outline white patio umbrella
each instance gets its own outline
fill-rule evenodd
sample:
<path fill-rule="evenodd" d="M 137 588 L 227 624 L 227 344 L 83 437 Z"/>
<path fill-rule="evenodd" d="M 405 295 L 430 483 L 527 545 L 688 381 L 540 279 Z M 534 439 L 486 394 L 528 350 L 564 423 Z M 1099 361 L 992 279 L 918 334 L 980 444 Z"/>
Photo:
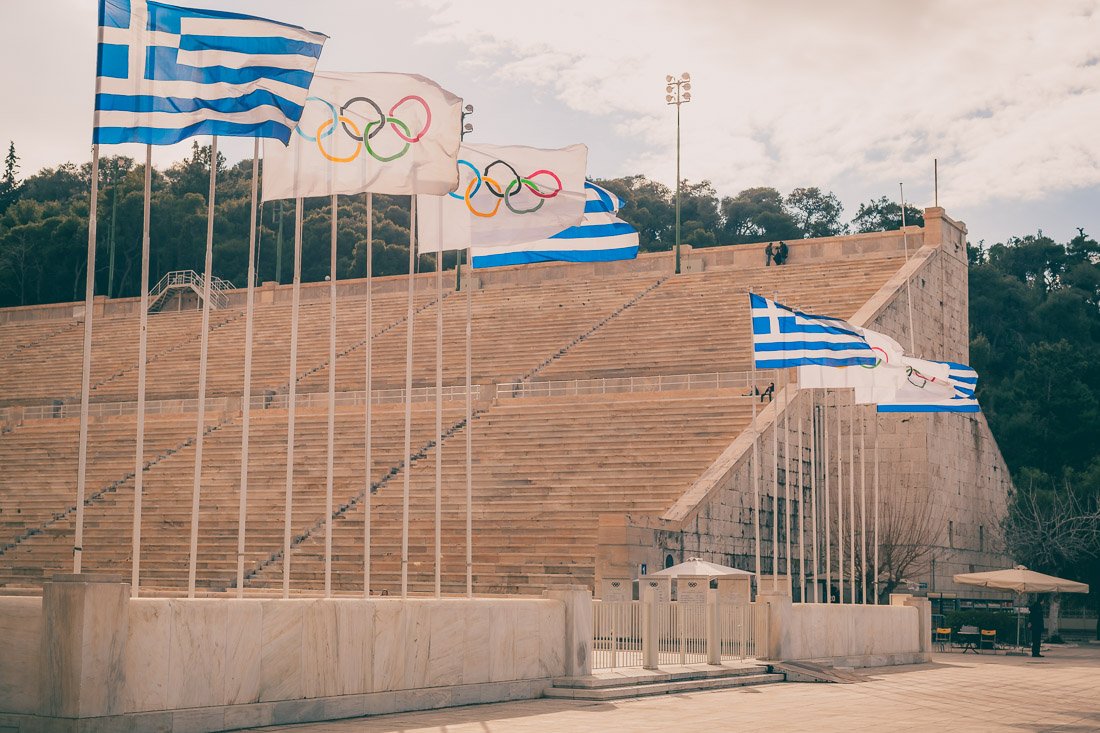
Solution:
<path fill-rule="evenodd" d="M 1024 565 L 1019 565 L 1014 568 L 976 573 L 955 574 L 952 579 L 957 583 L 999 590 L 1015 591 L 1017 593 L 1088 593 L 1090 588 L 1087 584 L 1043 574 L 1029 570 Z"/>
<path fill-rule="evenodd" d="M 1014 568 L 986 572 L 957 574 L 953 576 L 953 582 L 998 590 L 1013 591 L 1018 594 L 1031 593 L 1088 593 L 1089 588 L 1087 584 L 1043 574 L 1028 569 L 1021 564 Z M 1019 646 L 1019 629 L 1020 623 L 1019 612 L 1017 612 L 1017 646 Z"/>
<path fill-rule="evenodd" d="M 687 561 L 656 572 L 651 575 L 672 577 L 687 576 L 703 576 L 712 577 L 734 575 L 755 575 L 751 572 L 706 561 L 691 556 Z"/>

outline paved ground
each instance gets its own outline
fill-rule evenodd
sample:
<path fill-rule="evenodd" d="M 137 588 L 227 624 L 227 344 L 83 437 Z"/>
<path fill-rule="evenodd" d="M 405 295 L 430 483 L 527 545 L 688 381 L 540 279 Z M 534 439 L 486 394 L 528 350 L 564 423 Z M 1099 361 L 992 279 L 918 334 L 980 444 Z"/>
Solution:
<path fill-rule="evenodd" d="M 1100 731 L 1100 644 L 1085 647 L 1049 650 L 1043 659 L 1014 657 L 937 654 L 932 664 L 863 670 L 872 681 L 856 684 L 780 684 L 751 688 L 636 699 L 611 703 L 576 702 L 545 699 L 390 715 L 371 718 L 264 729 L 272 732 L 347 733 L 394 731 L 448 733 L 556 733 L 560 731 L 660 731 L 794 731 L 871 733 L 878 731 L 1056 731 L 1060 733 Z"/>

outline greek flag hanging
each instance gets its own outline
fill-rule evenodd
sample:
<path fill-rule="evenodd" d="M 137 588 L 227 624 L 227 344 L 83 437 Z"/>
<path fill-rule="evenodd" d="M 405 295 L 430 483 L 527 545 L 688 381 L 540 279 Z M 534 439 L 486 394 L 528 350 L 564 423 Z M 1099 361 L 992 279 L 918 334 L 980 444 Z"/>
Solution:
<path fill-rule="evenodd" d="M 146 0 L 100 0 L 93 142 L 103 144 L 136 143 L 168 145 L 196 135 L 271 137 L 287 143 L 302 113 L 317 62 L 327 36 L 292 25 L 237 13 L 179 7 Z"/>
<path fill-rule="evenodd" d="M 863 336 L 844 320 L 836 318 L 803 313 L 758 295 L 750 293 L 753 352 L 756 368 L 769 369 L 813 365 L 836 367 L 847 366 L 875 366 L 876 354 Z"/>

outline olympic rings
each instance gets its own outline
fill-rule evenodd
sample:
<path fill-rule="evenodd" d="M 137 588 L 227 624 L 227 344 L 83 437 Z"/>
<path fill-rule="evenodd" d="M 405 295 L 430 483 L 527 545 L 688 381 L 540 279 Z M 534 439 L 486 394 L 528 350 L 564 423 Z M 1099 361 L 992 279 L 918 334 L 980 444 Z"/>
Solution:
<path fill-rule="evenodd" d="M 464 200 L 469 211 L 476 216 L 487 218 L 494 216 L 498 213 L 501 202 L 514 214 L 521 215 L 536 212 L 545 204 L 546 200 L 556 197 L 564 188 L 559 176 L 553 172 L 546 169 L 541 169 L 525 176 L 520 175 L 512 165 L 505 161 L 499 159 L 489 163 L 482 171 L 468 161 L 459 159 L 458 164 L 470 169 L 473 174 L 464 194 L 452 192 L 447 195 L 460 200 Z M 488 212 L 478 210 L 472 200 L 481 189 L 483 181 L 487 192 L 497 200 Z M 508 170 L 510 177 L 507 186 L 502 186 L 498 180 L 490 177 L 491 170 L 499 165 Z M 526 207 L 515 204 L 513 200 L 524 192 L 530 193 L 538 199 L 534 205 Z M 533 179 L 539 176 L 548 177 L 554 180 L 554 188 L 549 185 L 541 185 Z"/>
<path fill-rule="evenodd" d="M 304 131 L 299 124 L 294 131 L 307 141 L 316 143 L 320 154 L 327 160 L 337 163 L 348 163 L 354 161 L 363 149 L 376 160 L 383 163 L 399 159 L 409 151 L 411 144 L 421 141 L 431 128 L 432 114 L 428 103 L 419 95 L 408 95 L 396 102 L 386 114 L 373 99 L 361 96 L 350 98 L 338 108 L 332 103 L 319 97 L 309 96 L 306 100 L 319 102 L 327 107 L 330 117 L 317 128 L 317 133 L 312 136 Z M 340 156 L 326 150 L 322 140 L 333 135 L 338 127 L 357 145 L 350 155 Z M 419 130 L 414 134 L 408 123 L 395 115 L 397 109 L 411 102 L 418 103 L 423 109 L 424 122 Z M 370 142 L 386 129 L 390 129 L 404 144 L 397 152 L 391 155 L 383 155 Z M 361 132 L 355 122 L 345 114 L 356 103 L 367 104 L 377 118 L 366 123 Z M 480 179 L 474 193 L 480 188 Z"/>
<path fill-rule="evenodd" d="M 867 369 L 873 369 L 883 364 L 889 364 L 889 358 L 887 353 L 883 348 L 875 346 L 877 347 L 872 347 L 872 351 L 880 352 L 882 356 L 880 359 L 876 354 L 876 360 L 874 365 L 859 364 L 861 367 Z"/>

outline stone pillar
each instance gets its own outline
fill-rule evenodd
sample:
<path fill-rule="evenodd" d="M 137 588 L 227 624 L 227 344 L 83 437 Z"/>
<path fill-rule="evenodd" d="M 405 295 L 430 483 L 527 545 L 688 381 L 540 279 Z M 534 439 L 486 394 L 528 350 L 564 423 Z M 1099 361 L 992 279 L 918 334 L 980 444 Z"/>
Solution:
<path fill-rule="evenodd" d="M 929 659 L 932 651 L 932 612 L 931 603 L 927 598 L 915 597 L 909 594 L 896 594 L 890 594 L 890 605 L 912 607 L 918 609 L 918 642 L 917 647 L 920 653 Z"/>
<path fill-rule="evenodd" d="M 124 655 L 128 629 L 128 608 L 130 586 L 116 578 L 78 574 L 54 576 L 43 588 L 43 680 L 42 713 L 47 716 L 70 718 L 99 717 L 123 712 L 121 696 L 124 685 Z"/>
<path fill-rule="evenodd" d="M 591 592 L 585 586 L 568 586 L 564 588 L 545 591 L 546 597 L 562 601 L 565 605 L 565 651 L 564 660 L 566 677 L 588 676 L 592 671 L 593 633 L 593 613 Z"/>
<path fill-rule="evenodd" d="M 721 645 L 722 641 L 721 628 L 721 619 L 718 593 L 717 589 L 708 589 L 706 601 L 706 645 L 708 660 L 708 664 L 721 665 Z"/>
<path fill-rule="evenodd" d="M 756 605 L 755 635 L 758 659 L 779 660 L 793 658 L 792 651 L 789 647 L 790 621 L 793 611 L 789 584 L 783 585 L 777 590 L 772 590 L 769 583 L 765 583 L 765 588 L 757 594 Z"/>
<path fill-rule="evenodd" d="M 644 586 L 640 589 L 642 608 L 642 629 L 643 669 L 656 670 L 658 666 L 659 638 L 658 615 L 658 592 L 655 587 Z"/>

